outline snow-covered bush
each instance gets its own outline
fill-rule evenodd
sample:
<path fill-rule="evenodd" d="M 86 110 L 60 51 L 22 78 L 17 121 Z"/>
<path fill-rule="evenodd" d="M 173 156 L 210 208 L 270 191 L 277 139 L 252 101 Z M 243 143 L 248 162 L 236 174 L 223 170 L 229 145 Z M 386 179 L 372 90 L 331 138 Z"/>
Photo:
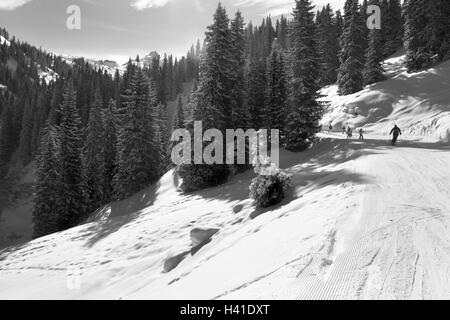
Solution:
<path fill-rule="evenodd" d="M 280 202 L 285 198 L 287 193 L 291 186 L 291 175 L 278 168 L 274 163 L 257 163 L 255 166 L 255 173 L 258 175 L 252 181 L 250 188 L 250 196 L 255 202 L 256 206 L 265 208 L 276 204 Z"/>

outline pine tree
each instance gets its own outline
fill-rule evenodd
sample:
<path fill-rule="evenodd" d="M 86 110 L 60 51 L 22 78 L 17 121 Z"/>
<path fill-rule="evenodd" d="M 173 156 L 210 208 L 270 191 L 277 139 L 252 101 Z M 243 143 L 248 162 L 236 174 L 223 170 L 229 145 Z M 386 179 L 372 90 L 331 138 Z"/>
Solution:
<path fill-rule="evenodd" d="M 290 82 L 289 95 L 290 111 L 286 128 L 286 146 L 289 150 L 296 151 L 300 151 L 306 148 L 311 142 L 314 136 L 318 132 L 319 126 L 319 121 L 322 115 L 321 107 L 317 101 L 317 92 L 319 88 L 319 65 L 316 51 L 317 45 L 316 43 L 314 17 L 313 8 L 310 0 L 297 0 L 295 9 L 293 10 L 294 18 L 290 37 L 291 41 L 290 60 L 291 64 L 290 69 Z"/>
<path fill-rule="evenodd" d="M 24 113 L 22 121 L 22 128 L 20 138 L 19 149 L 20 157 L 22 161 L 25 165 L 31 161 L 32 155 L 32 136 L 35 113 L 34 106 L 34 101 L 31 100 L 30 96 L 26 101 L 24 108 Z"/>
<path fill-rule="evenodd" d="M 203 130 L 214 128 L 220 130 L 224 133 L 227 128 L 230 128 L 232 111 L 230 107 L 232 100 L 232 95 L 233 73 L 231 69 L 233 64 L 233 56 L 232 35 L 229 26 L 229 19 L 223 6 L 219 3 L 218 7 L 215 13 L 213 24 L 209 26 L 206 33 L 205 50 L 200 69 L 200 80 L 198 89 L 193 95 L 192 100 L 196 102 L 193 106 L 193 120 L 202 122 Z M 229 174 L 229 170 L 226 165 L 216 164 L 183 164 L 178 167 L 178 172 L 183 181 L 181 188 L 187 192 L 218 184 L 226 180 Z M 187 128 L 192 128 L 193 124 L 189 123 Z"/>
<path fill-rule="evenodd" d="M 105 134 L 102 117 L 102 111 L 103 101 L 99 91 L 97 91 L 95 95 L 94 101 L 90 109 L 89 119 L 86 130 L 86 138 L 83 150 L 83 182 L 87 200 L 87 208 L 91 211 L 96 209 L 103 203 L 104 197 L 104 167 L 105 163 L 104 152 Z"/>
<path fill-rule="evenodd" d="M 364 66 L 364 57 L 363 46 L 361 37 L 364 33 L 361 29 L 361 16 L 358 10 L 358 0 L 347 0 L 345 6 L 344 29 L 343 33 L 340 39 L 340 44 L 341 48 L 340 55 L 340 66 L 338 74 L 338 79 L 339 95 L 348 95 L 360 91 L 363 87 L 363 80 L 362 73 Z"/>
<path fill-rule="evenodd" d="M 14 134 L 13 125 L 12 127 L 13 119 L 13 114 L 12 109 L 10 103 L 4 107 L 0 122 L 0 179 L 6 174 L 8 170 L 8 166 L 13 150 L 13 145 L 12 143 Z"/>
<path fill-rule="evenodd" d="M 81 128 L 80 126 L 81 120 L 78 114 L 76 102 L 76 93 L 71 80 L 65 86 L 63 97 L 63 101 L 60 108 L 61 116 L 61 120 L 60 124 L 57 128 L 58 140 L 58 154 L 59 170 L 58 174 L 59 180 L 58 184 L 60 187 L 56 190 L 57 196 L 57 203 L 59 218 L 59 227 L 61 231 L 72 227 L 80 223 L 85 216 L 86 212 L 85 200 L 82 187 L 83 183 L 81 152 L 82 147 L 81 140 Z"/>
<path fill-rule="evenodd" d="M 267 83 L 265 95 L 265 121 L 264 128 L 269 130 L 274 129 L 280 130 L 280 135 L 283 139 L 284 135 L 285 137 L 284 128 L 288 111 L 287 106 L 287 85 L 285 71 L 285 62 L 281 46 L 276 42 L 274 42 L 273 48 L 271 53 L 267 60 Z"/>
<path fill-rule="evenodd" d="M 172 128 L 173 132 L 174 131 L 178 129 L 186 127 L 185 126 L 185 119 L 184 115 L 183 104 L 181 96 L 179 96 L 178 100 L 177 107 L 174 118 Z"/>
<path fill-rule="evenodd" d="M 339 60 L 338 55 L 339 51 L 338 30 L 334 20 L 333 12 L 329 4 L 322 9 L 320 22 L 318 24 L 318 50 L 320 57 L 320 85 L 323 86 L 329 85 L 335 83 L 337 79 L 337 74 L 339 66 Z"/>
<path fill-rule="evenodd" d="M 383 48 L 383 54 L 385 58 L 393 54 L 403 46 L 402 38 L 403 34 L 402 15 L 402 11 L 401 4 L 400 0 L 389 0 L 389 2 L 384 3 L 382 7 L 386 6 L 385 11 L 385 17 L 382 16 L 382 30 L 384 38 L 380 43 Z M 372 1 L 372 4 L 380 5 L 379 1 Z"/>
<path fill-rule="evenodd" d="M 287 49 L 288 39 L 288 27 L 287 18 L 282 15 L 277 26 L 276 34 L 278 43 L 283 49 Z"/>
<path fill-rule="evenodd" d="M 119 131 L 118 142 L 117 172 L 115 178 L 115 194 L 118 199 L 124 199 L 155 182 L 159 175 L 159 152 L 155 145 L 154 118 L 155 111 L 150 107 L 149 92 L 149 85 L 148 81 L 139 67 L 131 79 L 131 84 L 122 97 L 123 104 L 126 111 L 121 122 L 121 127 Z"/>
<path fill-rule="evenodd" d="M 103 194 L 105 203 L 112 200 L 114 187 L 113 184 L 113 180 L 117 170 L 116 166 L 117 156 L 117 136 L 119 128 L 119 120 L 116 106 L 116 102 L 114 100 L 110 100 L 108 107 L 103 113 L 104 133 L 104 168 L 103 179 L 104 183 Z"/>
<path fill-rule="evenodd" d="M 159 151 L 161 160 L 160 159 L 161 167 L 161 173 L 165 173 L 169 165 L 170 159 L 170 140 L 169 123 L 167 110 L 167 106 L 162 104 L 158 104 L 158 110 L 159 110 L 157 119 L 159 128 L 159 139 L 158 144 L 160 147 Z"/>
<path fill-rule="evenodd" d="M 375 29 L 370 31 L 369 36 L 369 46 L 366 52 L 366 60 L 365 67 L 363 72 L 364 84 L 368 85 L 384 80 L 385 78 L 383 74 L 384 72 L 381 62 L 383 59 L 383 54 L 381 44 L 381 32 Z"/>
<path fill-rule="evenodd" d="M 42 137 L 40 147 L 40 155 L 38 158 L 38 167 L 36 175 L 36 179 L 34 205 L 32 213 L 33 229 L 33 237 L 35 238 L 47 235 L 61 230 L 60 223 L 58 200 L 57 195 L 55 191 L 59 189 L 60 185 L 59 169 L 60 163 L 58 162 L 57 133 L 55 127 L 48 126 L 45 133 Z"/>
<path fill-rule="evenodd" d="M 254 37 L 251 41 L 250 45 L 249 64 L 246 77 L 247 81 L 248 103 L 248 110 L 250 118 L 251 127 L 257 130 L 263 128 L 265 115 L 264 112 L 264 94 L 266 86 L 266 78 L 265 63 L 260 52 L 258 50 L 257 41 Z"/>
<path fill-rule="evenodd" d="M 231 124 L 233 128 L 237 128 L 248 129 L 250 122 L 247 106 L 245 84 L 245 45 L 244 20 L 240 12 L 237 10 L 235 17 L 231 22 L 230 26 L 231 36 L 231 42 L 233 46 L 231 67 L 232 75 L 231 86 L 232 84 L 231 93 L 231 106 L 232 110 L 231 117 Z"/>

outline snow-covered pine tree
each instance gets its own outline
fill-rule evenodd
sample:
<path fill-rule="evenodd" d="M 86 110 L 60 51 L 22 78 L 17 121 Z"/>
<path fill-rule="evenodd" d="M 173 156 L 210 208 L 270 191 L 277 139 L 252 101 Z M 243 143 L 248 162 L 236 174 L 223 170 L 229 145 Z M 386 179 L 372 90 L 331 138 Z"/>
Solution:
<path fill-rule="evenodd" d="M 347 0 L 345 5 L 344 30 L 340 40 L 340 45 L 341 49 L 339 57 L 340 59 L 340 66 L 338 74 L 338 91 L 340 95 L 348 95 L 360 91 L 363 87 L 363 80 L 362 73 L 364 66 L 364 54 L 362 40 L 363 31 L 362 28 L 361 16 L 358 9 L 358 0 Z"/>
<path fill-rule="evenodd" d="M 319 131 L 319 121 L 322 115 L 322 107 L 317 101 L 318 96 L 317 92 L 319 88 L 319 63 L 317 53 L 316 32 L 314 18 L 313 7 L 310 0 L 297 0 L 293 13 L 294 17 L 290 36 L 291 46 L 289 59 L 290 63 L 289 90 L 289 105 L 290 113 L 287 118 L 286 135 L 286 148 L 293 151 L 301 151 L 308 147 L 316 133 Z"/>
<path fill-rule="evenodd" d="M 116 166 L 117 154 L 117 136 L 119 128 L 119 122 L 116 105 L 115 101 L 111 99 L 108 105 L 108 108 L 104 110 L 103 114 L 104 132 L 104 149 L 103 147 L 104 156 L 103 191 L 104 201 L 107 202 L 112 200 L 114 187 L 113 184 L 113 180 L 117 170 Z"/>
<path fill-rule="evenodd" d="M 363 74 L 364 84 L 367 85 L 375 83 L 381 81 L 385 79 L 384 74 L 384 70 L 381 63 L 383 59 L 382 34 L 381 30 L 374 29 L 369 31 L 369 45 L 366 51 L 366 60 L 364 69 Z M 375 5 L 380 5 L 378 0 L 373 0 L 369 3 Z"/>
<path fill-rule="evenodd" d="M 64 87 L 63 101 L 60 108 L 61 118 L 60 124 L 57 128 L 58 140 L 58 157 L 59 169 L 58 176 L 59 180 L 58 184 L 59 188 L 54 190 L 57 195 L 57 210 L 59 217 L 58 224 L 61 231 L 72 227 L 83 221 L 81 220 L 86 217 L 86 210 L 85 199 L 83 189 L 83 183 L 81 152 L 82 148 L 81 137 L 80 117 L 77 110 L 76 99 L 76 93 L 72 81 L 68 81 Z"/>
<path fill-rule="evenodd" d="M 317 36 L 318 34 L 318 50 L 320 57 L 320 85 L 323 86 L 329 85 L 335 83 L 337 79 L 337 74 L 339 67 L 339 45 L 338 34 L 339 32 L 335 23 L 333 12 L 329 4 L 323 8 L 320 14 L 320 19 L 318 25 Z"/>
<path fill-rule="evenodd" d="M 105 156 L 104 152 L 105 142 L 105 129 L 103 125 L 102 113 L 103 99 L 98 89 L 95 94 L 94 101 L 90 108 L 89 118 L 86 130 L 86 138 L 84 144 L 82 156 L 83 164 L 83 182 L 86 195 L 87 207 L 88 211 L 93 211 L 103 204 L 105 187 L 104 184 Z"/>
<path fill-rule="evenodd" d="M 272 52 L 267 59 L 267 83 L 265 95 L 265 109 L 266 113 L 265 118 L 264 128 L 269 130 L 274 129 L 280 130 L 280 137 L 285 138 L 284 128 L 288 113 L 287 102 L 287 82 L 285 69 L 286 69 L 284 56 L 282 48 L 276 40 L 273 44 Z"/>
<path fill-rule="evenodd" d="M 35 238 L 47 235 L 61 230 L 59 212 L 57 193 L 54 191 L 59 189 L 60 185 L 59 169 L 60 163 L 58 162 L 57 135 L 56 129 L 49 124 L 44 130 L 46 132 L 42 136 L 40 147 L 40 154 L 38 157 L 38 167 L 36 175 L 36 180 L 34 202 L 32 213 L 33 229 L 33 237 Z"/>

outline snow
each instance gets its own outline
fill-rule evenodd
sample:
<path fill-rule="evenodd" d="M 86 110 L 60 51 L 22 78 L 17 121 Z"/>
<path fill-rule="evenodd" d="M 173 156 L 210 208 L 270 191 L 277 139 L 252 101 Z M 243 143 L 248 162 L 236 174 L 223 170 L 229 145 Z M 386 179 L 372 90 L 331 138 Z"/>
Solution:
<path fill-rule="evenodd" d="M 266 210 L 255 210 L 248 196 L 248 186 L 252 177 L 252 172 L 241 174 L 222 186 L 187 195 L 177 192 L 178 179 L 171 170 L 164 176 L 158 185 L 145 190 L 131 198 L 100 210 L 88 224 L 5 250 L 0 252 L 0 298 L 113 299 L 283 299 L 312 298 L 450 298 L 448 243 L 450 236 L 445 230 L 449 223 L 450 202 L 449 198 L 450 154 L 448 147 L 409 140 L 401 140 L 398 148 L 391 148 L 383 136 L 372 136 L 364 143 L 344 140 L 341 135 L 322 135 L 322 140 L 307 152 L 298 154 L 281 151 L 281 166 L 293 174 L 294 194 L 277 207 Z M 164 273 L 163 268 L 165 258 L 187 251 L 191 248 L 190 230 L 198 227 L 219 229 L 210 242 L 193 255 L 188 254 L 174 270 Z M 80 274 L 80 290 L 70 290 L 68 272 L 76 269 Z"/>
<path fill-rule="evenodd" d="M 5 38 L 4 37 L 0 35 L 0 43 L 2 46 L 5 42 L 7 46 L 10 46 L 10 41 Z"/>
<path fill-rule="evenodd" d="M 95 68 L 100 69 L 107 72 L 108 73 L 113 76 L 115 75 L 116 70 L 118 70 L 121 75 L 125 72 L 126 68 L 126 66 L 117 64 L 117 62 L 109 60 L 99 60 L 87 58 L 83 57 L 89 64 Z M 62 57 L 65 62 L 71 65 L 73 65 L 75 59 L 78 59 L 82 57 L 78 57 L 66 54 L 61 54 L 60 56 Z"/>
<path fill-rule="evenodd" d="M 39 67 L 38 73 L 41 80 L 44 79 L 47 85 L 51 82 L 54 81 L 56 81 L 59 76 L 56 72 L 49 68 L 45 68 L 45 71 Z"/>
<path fill-rule="evenodd" d="M 173 171 L 168 172 L 158 183 L 126 200 L 109 205 L 97 211 L 86 224 L 0 251 L 0 299 L 331 299 L 450 299 L 450 257 L 449 253 L 450 201 L 450 147 L 445 143 L 447 90 L 443 89 L 450 74 L 449 62 L 421 73 L 408 75 L 402 69 L 400 55 L 385 62 L 391 79 L 371 86 L 353 96 L 337 97 L 334 86 L 323 90 L 333 109 L 325 116 L 324 125 L 330 120 L 367 128 L 366 141 L 346 140 L 341 133 L 322 133 L 312 148 L 302 153 L 280 152 L 281 167 L 291 174 L 294 190 L 280 205 L 263 210 L 254 207 L 248 195 L 253 172 L 249 171 L 236 176 L 222 186 L 188 194 L 178 192 L 179 179 Z M 218 229 L 209 242 L 192 255 L 191 231 L 198 228 L 206 230 Z M 395 120 L 405 131 L 396 148 L 391 147 L 386 134 Z M 164 272 L 164 262 L 173 257 L 182 257 L 181 262 L 168 272 Z M 419 134 L 419 127 L 426 121 L 432 121 L 428 130 Z M 352 114 L 357 106 L 358 117 Z"/>
<path fill-rule="evenodd" d="M 362 127 L 367 131 L 377 134 L 388 134 L 393 125 L 397 124 L 407 135 L 429 141 L 450 141 L 450 93 L 448 86 L 450 79 L 450 60 L 435 67 L 421 72 L 408 74 L 403 66 L 404 54 L 401 52 L 384 62 L 384 66 L 388 77 L 387 80 L 367 87 L 363 90 L 354 94 L 346 96 L 338 96 L 336 86 L 325 87 L 320 93 L 325 96 L 320 100 L 330 102 L 330 110 L 322 120 L 323 127 L 328 127 L 331 122 L 338 132 L 343 125 L 358 128 Z"/>

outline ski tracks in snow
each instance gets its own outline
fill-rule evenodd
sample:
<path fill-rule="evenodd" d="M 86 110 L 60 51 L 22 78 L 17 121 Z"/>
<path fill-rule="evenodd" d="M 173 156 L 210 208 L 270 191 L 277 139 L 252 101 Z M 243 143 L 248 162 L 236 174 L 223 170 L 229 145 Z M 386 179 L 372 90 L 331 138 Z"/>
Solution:
<path fill-rule="evenodd" d="M 334 235 L 339 234 L 339 239 L 348 238 L 353 240 L 345 242 L 343 252 L 328 260 L 324 257 L 326 249 L 319 258 L 313 258 L 311 263 L 298 276 L 299 290 L 298 299 L 450 299 L 450 235 L 449 231 L 450 201 L 450 151 L 443 149 L 427 149 L 422 147 L 392 148 L 372 146 L 374 152 L 355 161 L 355 172 L 371 176 L 371 180 L 364 185 L 364 191 L 359 208 L 360 214 L 357 225 L 353 230 L 334 230 Z M 329 261 L 329 265 L 324 265 L 323 261 Z M 358 166 L 358 161 L 365 162 Z"/>

